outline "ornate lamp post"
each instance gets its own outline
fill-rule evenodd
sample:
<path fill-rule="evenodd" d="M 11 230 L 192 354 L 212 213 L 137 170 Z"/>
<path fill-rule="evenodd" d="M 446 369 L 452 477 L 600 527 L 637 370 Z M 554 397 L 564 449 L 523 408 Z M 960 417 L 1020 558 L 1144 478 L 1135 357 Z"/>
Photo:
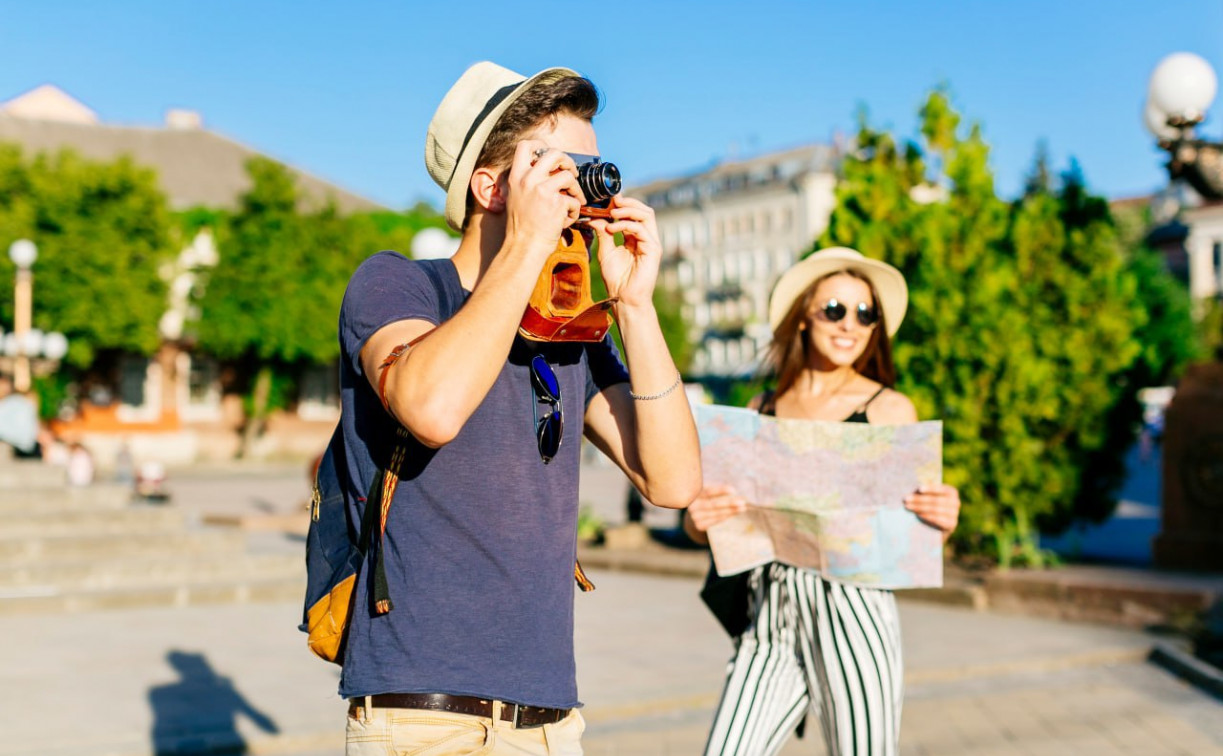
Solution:
<path fill-rule="evenodd" d="M 1163 455 L 1162 528 L 1154 543 L 1154 562 L 1163 567 L 1223 570 L 1223 362 L 1216 361 L 1192 365 L 1178 383 L 1173 400 L 1166 410 Z M 1190 294 L 1198 300 L 1222 294 L 1220 283 L 1223 275 L 1217 253 L 1223 238 L 1223 143 L 1197 138 L 1193 129 L 1203 121 L 1217 91 L 1217 76 L 1206 60 L 1188 53 L 1177 53 L 1162 59 L 1151 76 L 1145 113 L 1146 124 L 1170 157 L 1167 166 L 1170 178 L 1188 183 L 1203 198 L 1203 206 L 1181 213 L 1190 230 L 1184 246 L 1189 257 Z"/>
<path fill-rule="evenodd" d="M 1205 59 L 1190 53 L 1176 53 L 1163 58 L 1151 75 L 1144 115 L 1147 127 L 1157 138 L 1159 146 L 1171 155 L 1167 166 L 1170 178 L 1186 180 L 1204 199 L 1223 199 L 1223 143 L 1197 138 L 1194 130 L 1205 118 L 1207 111 L 1217 92 L 1217 76 Z"/>
<path fill-rule="evenodd" d="M 27 347 L 30 336 L 32 316 L 32 298 L 33 276 L 31 268 L 37 257 L 37 249 L 34 243 L 27 239 L 20 239 L 10 244 L 9 257 L 16 267 L 16 277 L 14 297 L 14 329 L 13 333 L 16 350 L 14 366 L 14 386 L 18 392 L 28 391 L 30 385 L 30 368 Z"/>
<path fill-rule="evenodd" d="M 5 336 L 2 346 L 4 355 L 12 358 L 14 387 L 19 392 L 29 391 L 31 383 L 31 358 L 45 358 L 54 362 L 63 358 L 67 354 L 68 342 L 65 335 L 55 332 L 45 334 L 32 326 L 32 301 L 33 278 L 32 267 L 38 256 L 36 245 L 28 239 L 19 239 L 10 245 L 9 256 L 16 268 L 16 276 L 14 298 L 14 331 Z"/>

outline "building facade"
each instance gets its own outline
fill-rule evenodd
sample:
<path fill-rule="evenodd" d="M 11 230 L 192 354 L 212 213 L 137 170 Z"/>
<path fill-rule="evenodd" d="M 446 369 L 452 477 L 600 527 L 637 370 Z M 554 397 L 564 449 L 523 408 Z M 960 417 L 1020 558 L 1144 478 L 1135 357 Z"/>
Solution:
<path fill-rule="evenodd" d="M 694 378 L 731 378 L 753 373 L 771 338 L 767 319 L 768 297 L 777 278 L 806 251 L 826 228 L 835 203 L 834 190 L 840 151 L 830 145 L 811 145 L 717 165 L 693 175 L 661 180 L 627 190 L 655 210 L 664 249 L 662 285 L 682 295 L 684 317 L 697 348 L 689 371 Z"/>

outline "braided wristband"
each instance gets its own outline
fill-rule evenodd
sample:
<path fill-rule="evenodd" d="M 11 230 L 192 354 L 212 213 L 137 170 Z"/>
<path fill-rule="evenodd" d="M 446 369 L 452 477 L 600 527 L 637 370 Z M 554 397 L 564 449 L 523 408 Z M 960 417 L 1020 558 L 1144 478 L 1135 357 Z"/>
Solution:
<path fill-rule="evenodd" d="M 681 385 L 682 379 L 678 371 L 675 381 L 666 389 L 660 392 L 652 394 L 636 394 L 630 389 L 630 397 L 635 400 L 642 401 L 656 400 L 664 397 L 670 394 Z"/>

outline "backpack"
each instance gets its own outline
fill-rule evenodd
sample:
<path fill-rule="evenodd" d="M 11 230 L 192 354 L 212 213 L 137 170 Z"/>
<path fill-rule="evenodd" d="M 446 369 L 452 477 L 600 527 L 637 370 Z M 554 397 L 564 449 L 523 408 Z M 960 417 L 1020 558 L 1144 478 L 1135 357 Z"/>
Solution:
<path fill-rule="evenodd" d="M 381 552 L 382 537 L 410 437 L 404 426 L 397 426 L 394 450 L 387 468 L 379 468 L 374 475 L 367 495 L 358 499 L 362 518 L 359 527 L 353 527 L 349 520 L 347 501 L 350 480 L 342 426 L 339 422 L 317 466 L 311 500 L 311 515 L 305 549 L 307 581 L 302 622 L 298 628 L 308 634 L 308 646 L 312 652 L 327 661 L 342 665 L 346 633 L 354 603 L 357 578 L 368 554 L 374 552 L 374 610 L 381 615 L 392 610 Z M 435 288 L 439 299 L 441 322 L 447 320 L 457 311 L 440 276 L 438 264 L 450 264 L 449 260 L 419 261 Z"/>

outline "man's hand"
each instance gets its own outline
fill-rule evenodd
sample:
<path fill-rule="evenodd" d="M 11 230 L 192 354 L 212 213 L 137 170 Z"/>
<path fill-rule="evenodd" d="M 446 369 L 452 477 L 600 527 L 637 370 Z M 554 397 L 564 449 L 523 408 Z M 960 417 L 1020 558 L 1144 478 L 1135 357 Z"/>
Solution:
<path fill-rule="evenodd" d="M 598 255 L 604 281 L 610 298 L 618 298 L 623 307 L 652 306 L 652 297 L 658 274 L 662 253 L 662 247 L 653 210 L 642 202 L 617 195 L 612 198 L 610 206 L 611 220 L 598 219 L 589 221 L 599 240 Z M 623 233 L 624 246 L 616 246 L 614 238 L 615 233 Z"/>
<path fill-rule="evenodd" d="M 564 229 L 576 221 L 585 199 L 577 180 L 577 167 L 573 160 L 562 150 L 550 148 L 544 142 L 537 140 L 524 140 L 518 144 L 507 180 L 506 208 L 507 212 L 506 246 L 524 246 L 527 250 L 541 254 L 551 254 Z"/>

